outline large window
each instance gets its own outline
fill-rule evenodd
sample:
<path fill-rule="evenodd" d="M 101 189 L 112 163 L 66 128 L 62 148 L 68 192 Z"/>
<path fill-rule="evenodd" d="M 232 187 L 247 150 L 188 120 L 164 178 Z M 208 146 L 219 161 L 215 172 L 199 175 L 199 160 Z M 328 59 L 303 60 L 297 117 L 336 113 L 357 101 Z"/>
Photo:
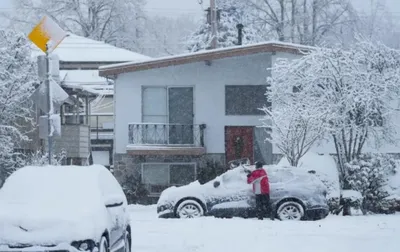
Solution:
<path fill-rule="evenodd" d="M 154 123 L 161 123 L 165 124 L 168 122 L 167 105 L 167 87 L 143 87 L 142 94 L 142 108 L 143 122 Z"/>
<path fill-rule="evenodd" d="M 179 186 L 188 184 L 196 179 L 196 163 L 143 163 L 142 166 L 142 182 L 149 190 L 151 194 L 159 194 L 165 189 L 171 186 Z"/>
<path fill-rule="evenodd" d="M 267 90 L 267 85 L 226 85 L 225 88 L 225 111 L 226 115 L 264 115 L 265 113 L 258 109 L 267 105 L 267 100 L 265 94 Z"/>
<path fill-rule="evenodd" d="M 193 144 L 193 119 L 194 115 L 193 104 L 193 87 L 150 87 L 142 87 L 142 121 L 145 126 L 143 129 L 143 139 L 146 144 Z"/>

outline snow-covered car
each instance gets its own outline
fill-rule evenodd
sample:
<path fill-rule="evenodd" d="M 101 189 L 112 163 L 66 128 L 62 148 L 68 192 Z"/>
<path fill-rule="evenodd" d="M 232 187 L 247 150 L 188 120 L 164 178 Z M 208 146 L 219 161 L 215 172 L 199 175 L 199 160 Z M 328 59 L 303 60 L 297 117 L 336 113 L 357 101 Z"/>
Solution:
<path fill-rule="evenodd" d="M 168 188 L 162 192 L 157 204 L 157 210 L 159 218 L 191 218 L 203 216 L 229 217 L 239 217 L 250 218 L 256 216 L 255 207 L 255 197 L 252 191 L 251 186 L 247 184 L 247 178 L 245 170 L 242 165 L 239 167 L 229 170 L 217 178 L 202 185 L 197 181 L 181 187 L 172 187 Z M 271 205 L 276 217 L 281 220 L 316 220 L 325 218 L 329 213 L 326 196 L 327 192 L 326 186 L 311 172 L 288 167 L 268 166 L 263 166 L 269 175 Z M 255 166 L 250 166 L 246 169 L 252 170 Z"/>
<path fill-rule="evenodd" d="M 114 251 L 119 249 L 129 252 L 131 241 L 131 231 L 127 209 L 127 199 L 119 183 L 106 167 L 99 165 L 90 166 L 46 166 L 40 167 L 28 166 L 15 171 L 5 182 L 0 191 L 0 251 L 34 251 L 38 252 L 43 251 L 49 252 L 56 251 L 94 251 L 101 252 Z"/>

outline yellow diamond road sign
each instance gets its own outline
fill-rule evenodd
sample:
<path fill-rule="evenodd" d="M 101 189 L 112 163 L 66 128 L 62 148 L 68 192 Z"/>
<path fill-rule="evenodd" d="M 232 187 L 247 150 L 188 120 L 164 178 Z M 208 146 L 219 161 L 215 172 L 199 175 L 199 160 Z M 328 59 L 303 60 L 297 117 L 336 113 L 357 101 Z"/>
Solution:
<path fill-rule="evenodd" d="M 61 28 L 60 28 L 56 22 L 47 16 L 44 16 L 41 20 L 32 30 L 28 37 L 32 42 L 44 52 L 46 52 L 46 44 L 47 46 L 47 52 L 49 53 L 53 51 L 62 41 L 68 34 Z"/>

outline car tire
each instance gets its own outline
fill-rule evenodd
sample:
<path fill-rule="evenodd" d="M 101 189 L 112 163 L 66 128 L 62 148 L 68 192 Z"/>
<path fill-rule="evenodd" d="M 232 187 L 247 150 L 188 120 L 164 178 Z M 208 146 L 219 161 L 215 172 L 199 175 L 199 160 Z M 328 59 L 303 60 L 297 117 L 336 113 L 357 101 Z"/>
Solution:
<path fill-rule="evenodd" d="M 195 200 L 185 200 L 181 202 L 176 208 L 175 214 L 177 218 L 196 218 L 204 216 L 204 210 L 201 204 Z"/>
<path fill-rule="evenodd" d="M 130 230 L 126 230 L 124 240 L 124 252 L 131 252 L 131 235 L 129 231 Z"/>
<path fill-rule="evenodd" d="M 284 221 L 290 220 L 293 221 L 300 221 L 304 216 L 304 207 L 299 203 L 295 201 L 286 201 L 282 203 L 281 203 L 277 209 L 276 211 L 276 215 L 279 220 Z"/>
<path fill-rule="evenodd" d="M 99 251 L 97 252 L 110 252 L 109 242 L 108 241 L 106 237 L 104 236 L 103 235 L 99 243 Z"/>

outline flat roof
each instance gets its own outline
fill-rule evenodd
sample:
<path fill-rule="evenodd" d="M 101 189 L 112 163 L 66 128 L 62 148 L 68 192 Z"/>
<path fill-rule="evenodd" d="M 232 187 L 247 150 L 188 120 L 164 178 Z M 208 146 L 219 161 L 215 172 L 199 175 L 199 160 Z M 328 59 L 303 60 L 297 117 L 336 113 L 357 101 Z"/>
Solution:
<path fill-rule="evenodd" d="M 114 64 L 99 67 L 99 75 L 104 77 L 123 73 L 147 70 L 152 69 L 186 64 L 203 61 L 208 61 L 232 57 L 243 56 L 260 53 L 269 52 L 283 52 L 295 54 L 303 54 L 315 48 L 316 47 L 307 46 L 296 44 L 273 41 L 240 46 L 201 51 L 193 53 L 183 54 L 147 60 Z"/>

